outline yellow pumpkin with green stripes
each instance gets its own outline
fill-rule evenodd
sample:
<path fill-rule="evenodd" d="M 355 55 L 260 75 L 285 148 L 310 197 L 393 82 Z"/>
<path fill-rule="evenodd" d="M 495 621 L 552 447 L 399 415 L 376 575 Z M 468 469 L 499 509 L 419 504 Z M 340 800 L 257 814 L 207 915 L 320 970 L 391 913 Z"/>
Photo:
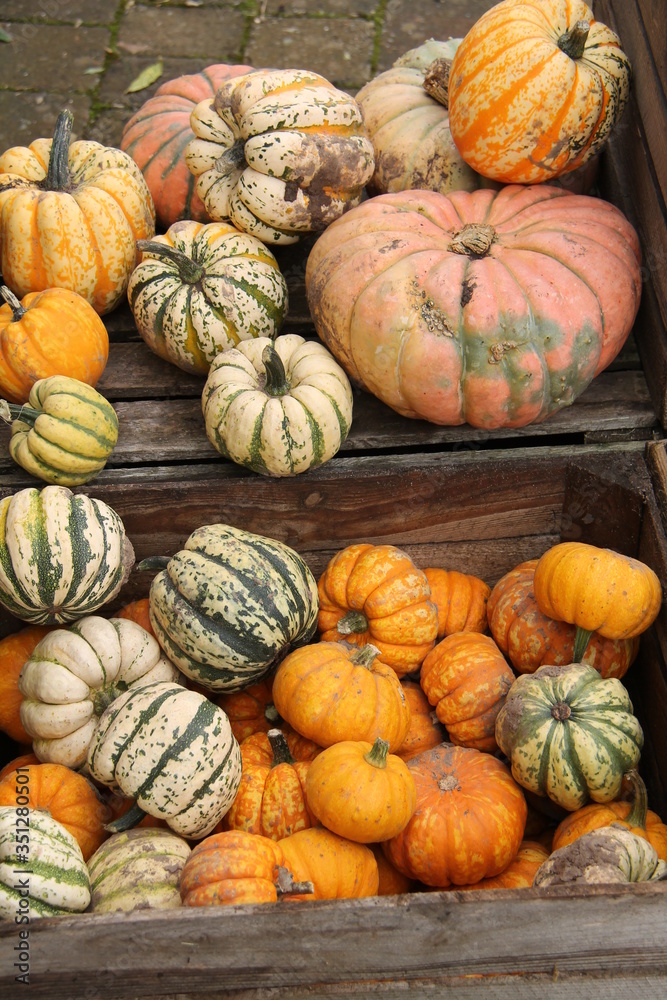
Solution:
<path fill-rule="evenodd" d="M 88 482 L 103 468 L 117 442 L 119 425 L 116 413 L 112 405 L 93 387 L 76 379 L 61 375 L 55 375 L 35 382 L 30 392 L 27 404 L 22 406 L 0 399 L 0 418 L 11 423 L 10 453 L 15 462 L 31 474 L 49 483 L 70 487 Z"/>
<path fill-rule="evenodd" d="M 136 244 L 144 256 L 129 279 L 128 299 L 139 333 L 154 353 L 189 373 L 207 375 L 212 361 L 219 352 L 256 337 L 275 337 L 283 323 L 288 303 L 287 287 L 275 257 L 259 239 L 240 232 L 235 227 L 224 222 L 202 224 L 187 220 L 173 224 L 164 235 Z"/>

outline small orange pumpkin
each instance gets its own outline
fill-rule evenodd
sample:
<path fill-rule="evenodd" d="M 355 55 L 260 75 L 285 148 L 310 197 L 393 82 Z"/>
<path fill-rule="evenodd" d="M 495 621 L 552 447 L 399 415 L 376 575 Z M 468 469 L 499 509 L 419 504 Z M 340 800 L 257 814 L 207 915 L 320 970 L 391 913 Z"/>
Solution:
<path fill-rule="evenodd" d="M 236 739 L 241 742 L 249 736 L 259 732 L 267 733 L 272 727 L 282 727 L 283 721 L 274 706 L 272 692 L 273 676 L 272 674 L 240 691 L 221 694 L 214 701 L 225 711 Z"/>
<path fill-rule="evenodd" d="M 30 753 L 21 754 L 10 761 L 0 770 L 0 782 L 7 775 L 13 772 L 19 768 L 23 768 L 31 764 L 39 764 L 41 763 L 34 753 L 30 752 Z"/>
<path fill-rule="evenodd" d="M 401 683 L 410 711 L 410 724 L 407 735 L 399 748 L 394 752 L 406 762 L 422 752 L 438 745 L 446 739 L 445 733 L 423 690 L 418 682 L 403 678 Z"/>
<path fill-rule="evenodd" d="M 377 864 L 379 881 L 377 895 L 396 895 L 411 892 L 415 890 L 417 883 L 405 875 L 389 862 L 382 849 L 382 845 L 378 843 L 369 845 L 374 855 Z"/>
<path fill-rule="evenodd" d="M 456 889 L 460 891 L 508 888 L 513 889 L 527 888 L 532 886 L 535 874 L 540 865 L 549 857 L 549 850 L 540 842 L 528 840 L 523 840 L 520 845 L 517 853 L 506 869 L 497 876 L 485 878 L 476 883 L 448 887 L 448 891 Z"/>
<path fill-rule="evenodd" d="M 486 605 L 491 589 L 483 580 L 472 575 L 440 568 L 426 568 L 424 572 L 431 589 L 431 598 L 436 605 L 438 612 L 438 623 L 437 638 L 441 639 L 450 634 L 467 631 L 486 632 L 488 628 Z"/>
<path fill-rule="evenodd" d="M 0 640 L 0 729 L 18 743 L 29 746 L 32 742 L 32 737 L 25 731 L 20 718 L 20 706 L 23 700 L 23 696 L 18 687 L 18 679 L 22 668 L 38 643 L 52 628 L 45 626 L 29 626 Z"/>
<path fill-rule="evenodd" d="M 297 882 L 310 881 L 314 887 L 312 895 L 293 896 L 294 900 L 356 898 L 377 895 L 379 883 L 378 867 L 372 849 L 367 846 L 344 838 L 321 826 L 296 832 L 278 843 L 282 849 L 287 867 Z"/>

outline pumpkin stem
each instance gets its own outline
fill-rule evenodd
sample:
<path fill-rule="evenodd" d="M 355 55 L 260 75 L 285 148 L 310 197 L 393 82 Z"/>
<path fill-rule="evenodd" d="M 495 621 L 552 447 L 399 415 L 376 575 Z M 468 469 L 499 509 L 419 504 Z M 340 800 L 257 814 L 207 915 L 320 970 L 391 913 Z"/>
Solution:
<path fill-rule="evenodd" d="M 448 109 L 448 92 L 449 76 L 451 65 L 451 59 L 439 58 L 429 65 L 425 73 L 424 80 L 422 86 L 425 91 L 446 109 Z"/>
<path fill-rule="evenodd" d="M 266 393 L 271 396 L 282 396 L 289 392 L 291 387 L 286 375 L 285 369 L 282 361 L 278 353 L 272 345 L 267 345 L 262 352 L 262 361 L 265 367 L 265 380 L 263 388 Z"/>
<path fill-rule="evenodd" d="M 455 233 L 447 249 L 458 254 L 469 254 L 474 257 L 483 257 L 487 255 L 496 236 L 496 229 L 492 226 L 474 223 L 470 223 L 463 226 L 461 230 Z"/>
<path fill-rule="evenodd" d="M 573 656 L 573 662 L 578 663 L 582 662 L 582 658 L 586 651 L 593 630 L 586 630 L 577 626 L 575 637 Z"/>
<path fill-rule="evenodd" d="M 277 866 L 275 870 L 275 878 L 274 883 L 279 897 L 285 895 L 293 895 L 314 894 L 314 887 L 312 881 L 305 881 L 295 882 L 292 873 L 288 869 L 283 866 Z"/>
<path fill-rule="evenodd" d="M 6 303 L 10 306 L 13 316 L 11 322 L 17 322 L 25 315 L 27 311 L 21 304 L 19 300 L 7 286 L 3 285 L 0 288 L 0 292 Z"/>
<path fill-rule="evenodd" d="M 46 177 L 42 182 L 42 187 L 49 191 L 66 191 L 70 186 L 69 159 L 69 151 L 73 119 L 72 113 L 68 110 L 62 110 L 58 116 L 54 132 Z"/>
<path fill-rule="evenodd" d="M 380 653 L 378 648 L 371 644 L 367 644 L 354 650 L 350 656 L 350 662 L 363 667 L 370 669 L 375 659 Z"/>
<path fill-rule="evenodd" d="M 271 702 L 266 705 L 264 711 L 264 716 L 267 722 L 271 723 L 275 726 L 279 725 L 283 721 L 274 704 Z"/>
<path fill-rule="evenodd" d="M 195 284 L 206 276 L 205 269 L 181 251 L 174 247 L 155 240 L 139 240 L 135 243 L 138 251 L 148 253 L 167 260 L 178 268 L 180 281 L 190 284 Z"/>
<path fill-rule="evenodd" d="M 267 734 L 273 753 L 273 759 L 271 767 L 274 767 L 281 763 L 294 764 L 295 760 L 291 753 L 285 736 L 280 729 L 270 729 Z"/>
<path fill-rule="evenodd" d="M 126 813 L 104 826 L 104 829 L 112 833 L 123 832 L 138 825 L 147 813 L 135 802 Z"/>
<path fill-rule="evenodd" d="M 0 418 L 10 424 L 15 418 L 33 426 L 37 418 L 43 412 L 23 404 L 16 404 L 0 399 Z"/>
<path fill-rule="evenodd" d="M 93 703 L 95 714 L 101 716 L 108 706 L 122 694 L 128 690 L 128 684 L 122 680 L 117 683 L 109 685 L 108 687 L 97 690 L 91 699 Z"/>
<path fill-rule="evenodd" d="M 551 710 L 552 717 L 557 721 L 565 721 L 571 716 L 571 707 L 565 702 L 559 702 L 554 704 Z"/>
<path fill-rule="evenodd" d="M 583 56 L 591 24 L 587 21 L 582 19 L 576 22 L 571 29 L 560 36 L 557 43 L 559 48 L 572 59 L 579 59 Z"/>
<path fill-rule="evenodd" d="M 350 610 L 339 620 L 336 627 L 339 634 L 344 635 L 348 635 L 354 633 L 363 633 L 367 631 L 368 627 L 368 621 L 365 615 L 360 611 Z"/>
<path fill-rule="evenodd" d="M 636 769 L 633 769 L 624 775 L 632 785 L 633 793 L 633 802 L 631 810 L 625 820 L 626 823 L 635 828 L 646 829 L 646 825 L 648 804 L 646 787 L 641 777 Z"/>
<path fill-rule="evenodd" d="M 171 557 L 165 556 L 151 556 L 153 557 L 148 557 L 139 562 L 135 567 L 136 570 L 141 571 L 155 570 L 159 571 L 166 568 L 170 561 Z"/>
<path fill-rule="evenodd" d="M 237 170 L 243 169 L 246 165 L 245 150 L 245 141 L 242 139 L 238 139 L 215 160 L 214 167 L 216 172 L 225 176 L 229 176 Z"/>
<path fill-rule="evenodd" d="M 382 769 L 386 768 L 387 756 L 389 749 L 389 742 L 377 737 L 370 751 L 364 755 L 364 760 L 376 768 Z"/>

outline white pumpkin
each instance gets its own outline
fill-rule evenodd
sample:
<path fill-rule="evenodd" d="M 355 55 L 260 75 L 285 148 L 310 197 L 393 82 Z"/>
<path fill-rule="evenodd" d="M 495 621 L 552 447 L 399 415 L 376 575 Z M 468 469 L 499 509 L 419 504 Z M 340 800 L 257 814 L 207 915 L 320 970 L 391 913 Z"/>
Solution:
<path fill-rule="evenodd" d="M 92 891 L 91 912 L 101 913 L 147 909 L 169 909 L 182 906 L 178 884 L 181 870 L 191 851 L 189 844 L 182 838 L 167 830 L 154 828 L 140 828 L 114 834 L 100 846 L 88 862 Z"/>

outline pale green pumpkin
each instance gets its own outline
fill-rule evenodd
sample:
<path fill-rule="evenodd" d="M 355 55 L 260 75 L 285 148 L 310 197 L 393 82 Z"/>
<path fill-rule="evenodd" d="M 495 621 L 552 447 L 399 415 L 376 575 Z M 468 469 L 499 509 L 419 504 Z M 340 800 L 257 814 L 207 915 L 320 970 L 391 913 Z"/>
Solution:
<path fill-rule="evenodd" d="M 163 829 L 149 828 L 138 828 L 114 834 L 102 844 L 88 862 L 92 891 L 91 912 L 102 913 L 149 909 L 170 909 L 182 906 L 178 885 L 181 870 L 192 849 L 182 837 Z"/>

